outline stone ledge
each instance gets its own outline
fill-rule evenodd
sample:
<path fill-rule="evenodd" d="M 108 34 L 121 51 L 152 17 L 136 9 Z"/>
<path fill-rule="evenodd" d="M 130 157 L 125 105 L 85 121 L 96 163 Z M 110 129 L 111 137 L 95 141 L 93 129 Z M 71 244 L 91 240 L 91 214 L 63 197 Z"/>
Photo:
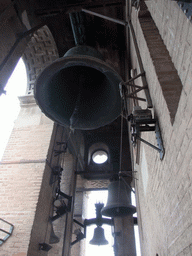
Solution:
<path fill-rule="evenodd" d="M 33 105 L 37 105 L 35 100 L 34 95 L 26 95 L 24 96 L 19 96 L 18 98 L 20 102 L 20 106 L 23 107 L 28 106 L 31 105 L 29 106 Z"/>

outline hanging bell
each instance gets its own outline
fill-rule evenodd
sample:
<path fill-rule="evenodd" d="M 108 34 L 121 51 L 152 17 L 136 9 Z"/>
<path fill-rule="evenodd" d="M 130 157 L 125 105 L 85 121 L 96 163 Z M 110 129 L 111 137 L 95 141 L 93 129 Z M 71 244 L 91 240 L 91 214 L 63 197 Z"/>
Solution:
<path fill-rule="evenodd" d="M 108 189 L 108 198 L 107 203 L 105 207 L 103 207 L 101 211 L 102 215 L 110 217 L 121 217 L 134 214 L 136 211 L 136 207 L 132 205 L 130 205 L 130 201 L 129 199 L 131 191 L 132 190 L 127 190 L 127 186 L 125 184 L 122 180 L 117 180 L 119 181 L 114 181 L 109 184 Z"/>
<path fill-rule="evenodd" d="M 50 237 L 49 244 L 54 244 L 59 242 L 61 240 L 55 235 L 52 223 L 51 225 L 51 233 Z"/>
<path fill-rule="evenodd" d="M 104 233 L 104 229 L 102 227 L 98 226 L 94 229 L 94 235 L 92 241 L 91 239 L 89 243 L 93 245 L 104 245 L 108 244 L 108 242 L 105 238 Z"/>
<path fill-rule="evenodd" d="M 43 70 L 41 74 L 37 78 L 34 89 L 34 98 L 44 114 L 55 122 L 73 129 L 88 130 L 95 129 L 110 123 L 116 119 L 120 115 L 121 109 L 121 99 L 119 91 L 119 84 L 122 80 L 118 73 L 110 67 L 107 63 L 102 60 L 102 56 L 94 48 L 86 46 L 77 46 L 72 48 L 61 58 L 57 60 Z"/>

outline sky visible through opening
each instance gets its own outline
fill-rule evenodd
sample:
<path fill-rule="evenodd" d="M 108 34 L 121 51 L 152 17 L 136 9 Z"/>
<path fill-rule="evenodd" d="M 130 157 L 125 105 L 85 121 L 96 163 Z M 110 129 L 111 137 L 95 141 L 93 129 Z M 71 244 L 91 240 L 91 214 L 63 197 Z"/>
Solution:
<path fill-rule="evenodd" d="M 104 228 L 104 232 L 106 240 L 108 240 L 109 244 L 108 245 L 104 245 L 98 246 L 89 244 L 89 241 L 93 238 L 94 230 L 96 227 L 96 225 L 92 225 L 88 227 L 87 228 L 87 234 L 85 244 L 86 242 L 86 247 L 85 256 L 114 256 L 113 246 L 114 242 L 114 240 L 112 236 L 112 229 L 110 225 L 102 225 L 102 228 Z M 94 192 L 87 193 L 87 203 L 88 207 L 86 210 L 85 217 L 88 219 L 94 218 L 96 217 L 95 206 L 96 203 L 102 203 L 106 204 L 107 201 L 108 191 L 92 191 Z M 106 218 L 105 216 L 102 217 Z"/>
<path fill-rule="evenodd" d="M 22 59 L 20 59 L 7 83 L 5 88 L 6 94 L 2 94 L 0 97 L 0 118 L 1 122 L 0 127 L 0 159 L 2 159 L 2 156 L 14 125 L 14 121 L 16 120 L 20 110 L 20 105 L 19 101 L 18 96 L 21 96 L 25 94 L 27 83 L 27 79 L 25 65 Z"/>

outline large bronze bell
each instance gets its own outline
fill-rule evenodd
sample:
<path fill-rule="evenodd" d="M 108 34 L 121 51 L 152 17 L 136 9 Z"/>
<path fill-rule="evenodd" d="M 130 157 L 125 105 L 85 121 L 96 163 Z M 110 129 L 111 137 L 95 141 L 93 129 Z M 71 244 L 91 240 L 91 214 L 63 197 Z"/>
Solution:
<path fill-rule="evenodd" d="M 129 201 L 131 191 L 127 189 L 127 187 L 123 181 L 121 180 L 117 180 L 119 181 L 114 181 L 109 184 L 108 189 L 108 198 L 107 203 L 105 207 L 103 207 L 101 211 L 102 215 L 110 217 L 121 217 L 134 214 L 136 211 L 136 207 L 130 204 L 130 199 Z"/>
<path fill-rule="evenodd" d="M 94 235 L 92 239 L 89 243 L 93 245 L 104 245 L 108 244 L 108 242 L 105 238 L 104 234 L 104 230 L 101 226 L 97 226 L 94 230 Z"/>
<path fill-rule="evenodd" d="M 63 57 L 57 60 L 43 70 L 35 82 L 34 95 L 37 103 L 46 116 L 58 123 L 65 126 L 68 126 L 74 129 L 80 129 L 85 130 L 94 129 L 103 126 L 112 122 L 120 115 L 121 109 L 121 100 L 119 90 L 119 84 L 122 80 L 116 71 L 110 67 L 107 63 L 103 61 L 101 56 L 94 48 L 86 46 L 76 46 L 68 51 Z"/>

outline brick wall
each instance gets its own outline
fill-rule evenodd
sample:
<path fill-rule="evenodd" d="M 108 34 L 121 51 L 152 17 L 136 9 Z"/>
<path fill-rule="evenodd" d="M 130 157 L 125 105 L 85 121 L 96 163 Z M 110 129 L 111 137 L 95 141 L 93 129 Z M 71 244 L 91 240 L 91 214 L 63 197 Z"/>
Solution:
<path fill-rule="evenodd" d="M 31 107 L 23 108 L 22 107 L 20 115 L 25 119 L 24 125 L 17 123 L 13 130 L 7 146 L 0 166 L 1 170 L 1 181 L 0 185 L 1 196 L 3 200 L 1 200 L 1 217 L 14 225 L 14 229 L 13 234 L 1 248 L 1 255 L 15 255 L 18 253 L 23 253 L 23 255 L 27 255 L 27 251 L 28 247 L 38 199 L 44 172 L 46 158 L 48 150 L 53 127 L 53 123 L 49 120 L 45 118 L 41 118 L 43 114 L 39 111 L 37 106 L 32 103 Z M 37 118 L 37 113 L 39 114 L 39 118 Z"/>
<path fill-rule="evenodd" d="M 170 123 L 170 114 L 167 108 L 166 101 L 158 77 L 158 73 L 155 68 L 155 63 L 152 56 L 152 50 L 149 46 L 148 39 L 151 44 L 154 38 L 146 38 L 142 25 L 138 17 L 138 13 L 133 7 L 132 12 L 132 20 L 136 34 L 143 63 L 152 99 L 153 107 L 152 112 L 156 114 L 159 120 L 165 151 L 165 156 L 161 162 L 159 153 L 145 144 L 141 143 L 139 165 L 135 164 L 135 169 L 137 172 L 136 189 L 137 187 L 137 207 L 142 253 L 143 256 L 160 255 L 191 255 L 192 251 L 191 232 L 192 215 L 191 208 L 192 188 L 191 184 L 192 180 L 191 174 L 192 166 L 192 123 L 191 119 L 192 115 L 192 107 L 191 98 L 192 94 L 191 85 L 191 65 L 190 58 L 183 55 L 191 56 L 191 53 L 185 51 L 188 44 L 189 33 L 191 24 L 181 13 L 175 1 L 165 1 L 146 1 L 150 12 L 158 28 L 160 34 L 178 73 L 182 85 L 182 89 L 175 115 L 174 122 Z M 143 138 L 156 145 L 155 133 L 147 133 L 142 135 Z M 180 30 L 175 29 L 177 36 L 171 40 L 171 35 L 170 24 L 181 26 Z M 135 57 L 134 47 L 131 44 L 132 52 L 132 66 L 139 71 Z M 179 32 L 179 47 L 175 48 L 177 44 L 177 37 Z M 142 107 L 146 107 L 145 103 L 139 103 Z M 170 76 L 169 83 L 173 82 L 171 75 Z M 177 53 L 177 59 L 175 54 L 177 50 L 182 51 Z M 138 79 L 137 83 L 141 85 L 141 81 Z M 179 68 L 179 59 L 182 58 Z M 167 18 L 169 23 L 164 23 Z M 186 25 L 188 28 L 188 34 L 186 31 Z M 181 21 L 178 17 L 182 17 Z"/>
<path fill-rule="evenodd" d="M 191 22 L 184 13 L 177 2 L 178 1 L 169 1 L 162 0 L 158 1 L 146 1 L 149 10 L 158 28 L 162 38 L 169 52 L 176 69 L 181 80 L 185 91 L 188 95 L 190 89 L 190 85 L 191 73 L 191 61 L 192 47 L 191 49 L 192 41 L 192 37 L 191 33 L 192 29 L 192 24 Z"/>

